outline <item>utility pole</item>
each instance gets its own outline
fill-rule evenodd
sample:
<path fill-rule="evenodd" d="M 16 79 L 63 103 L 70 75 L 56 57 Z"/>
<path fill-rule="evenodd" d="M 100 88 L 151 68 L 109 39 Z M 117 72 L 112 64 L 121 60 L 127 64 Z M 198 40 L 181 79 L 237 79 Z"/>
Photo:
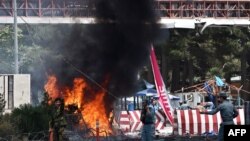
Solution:
<path fill-rule="evenodd" d="M 18 74 L 19 73 L 19 69 L 18 54 L 18 44 L 17 29 L 17 7 L 16 0 L 13 0 L 14 4 L 13 2 L 14 6 L 13 5 L 14 9 L 14 50 L 15 64 L 15 74 Z"/>

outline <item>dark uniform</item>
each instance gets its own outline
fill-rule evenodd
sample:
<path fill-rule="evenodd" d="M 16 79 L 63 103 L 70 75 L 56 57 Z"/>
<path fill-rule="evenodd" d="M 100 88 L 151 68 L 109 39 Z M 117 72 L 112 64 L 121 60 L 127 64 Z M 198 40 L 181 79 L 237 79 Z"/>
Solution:
<path fill-rule="evenodd" d="M 155 111 L 152 105 L 149 105 L 149 100 L 148 102 L 147 100 L 143 102 L 143 108 L 141 112 L 141 115 L 140 119 L 143 124 L 143 126 L 141 130 L 141 140 L 144 141 L 153 141 L 155 121 Z"/>
<path fill-rule="evenodd" d="M 234 125 L 234 123 L 233 119 L 238 116 L 238 112 L 237 110 L 231 102 L 226 99 L 227 98 L 227 94 L 223 92 L 219 94 L 219 97 L 222 103 L 216 108 L 214 110 L 206 112 L 199 112 L 202 114 L 208 114 L 213 115 L 220 111 L 221 116 L 222 120 L 222 124 L 221 122 L 218 136 L 218 141 L 223 141 L 224 139 L 224 125 Z"/>
<path fill-rule="evenodd" d="M 50 131 L 53 135 L 52 140 L 55 141 L 63 141 L 63 133 L 65 128 L 67 124 L 66 120 L 64 116 L 64 103 L 62 99 L 58 98 L 54 100 L 54 106 L 55 106 L 52 112 L 51 119 L 49 123 Z"/>

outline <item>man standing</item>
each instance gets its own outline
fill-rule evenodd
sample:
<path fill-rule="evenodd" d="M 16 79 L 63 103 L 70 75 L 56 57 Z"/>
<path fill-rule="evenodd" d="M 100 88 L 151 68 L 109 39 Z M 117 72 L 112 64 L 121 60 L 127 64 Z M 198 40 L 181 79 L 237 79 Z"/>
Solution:
<path fill-rule="evenodd" d="M 143 105 L 142 109 L 143 108 L 141 112 L 141 116 L 140 119 L 143 124 L 143 126 L 141 132 L 141 137 L 142 141 L 153 141 L 154 125 L 155 127 L 154 123 L 155 119 L 154 120 L 155 116 L 155 111 L 153 107 L 151 106 L 153 105 L 149 105 L 149 101 L 148 100 L 144 100 L 142 104 L 143 104 L 142 107 Z"/>
<path fill-rule="evenodd" d="M 221 122 L 218 136 L 218 141 L 224 141 L 224 125 L 234 125 L 234 123 L 233 119 L 238 116 L 238 112 L 237 110 L 231 102 L 227 100 L 227 94 L 225 92 L 221 92 L 219 95 L 219 99 L 218 99 L 221 104 L 211 111 L 205 112 L 199 112 L 202 114 L 209 114 L 213 115 L 217 113 L 218 112 L 220 112 L 222 120 L 222 124 Z"/>
<path fill-rule="evenodd" d="M 156 98 L 152 98 L 151 100 L 152 102 L 152 107 L 154 108 L 155 112 L 156 113 L 159 109 L 160 108 L 158 104 L 158 102 Z"/>
<path fill-rule="evenodd" d="M 152 131 L 153 129 L 152 133 L 154 137 L 155 136 L 156 130 L 155 124 L 156 122 L 156 114 L 160 108 L 158 104 L 157 98 L 153 97 L 151 99 L 151 103 L 152 104 L 148 105 L 154 109 L 154 120 L 153 118 L 154 125 Z"/>
<path fill-rule="evenodd" d="M 64 116 L 64 103 L 63 99 L 59 98 L 56 98 L 54 101 L 54 106 L 51 115 L 51 119 L 49 123 L 50 141 L 63 141 L 63 133 L 66 126 L 67 125 L 66 120 Z"/>

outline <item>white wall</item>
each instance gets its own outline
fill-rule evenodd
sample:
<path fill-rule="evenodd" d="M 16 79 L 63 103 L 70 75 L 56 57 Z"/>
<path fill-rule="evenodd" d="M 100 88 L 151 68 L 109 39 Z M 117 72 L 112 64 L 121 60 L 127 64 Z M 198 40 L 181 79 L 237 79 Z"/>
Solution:
<path fill-rule="evenodd" d="M 30 75 L 28 74 L 23 74 L 19 75 L 14 75 L 14 107 L 17 107 L 22 104 L 29 103 L 30 105 L 31 101 L 31 94 L 30 90 L 31 88 L 30 79 Z"/>
<path fill-rule="evenodd" d="M 3 93 L 5 98 L 6 103 L 5 108 L 5 113 L 9 113 L 14 108 L 18 107 L 22 104 L 30 104 L 31 102 L 31 87 L 30 74 L 0 74 L 0 93 Z M 10 94 L 11 96 L 10 87 L 13 87 L 13 105 L 14 107 L 10 108 L 12 107 L 8 104 L 11 104 L 11 97 L 9 100 Z M 10 76 L 13 76 L 13 84 L 11 84 L 11 82 L 9 79 Z"/>

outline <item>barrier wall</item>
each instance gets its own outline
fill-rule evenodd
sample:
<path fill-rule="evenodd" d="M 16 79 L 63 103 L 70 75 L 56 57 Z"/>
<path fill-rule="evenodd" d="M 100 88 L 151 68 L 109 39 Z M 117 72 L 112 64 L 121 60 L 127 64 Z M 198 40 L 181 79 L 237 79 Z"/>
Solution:
<path fill-rule="evenodd" d="M 129 115 L 127 111 L 121 111 L 119 116 L 118 118 L 114 118 L 118 120 L 118 125 L 120 129 L 124 132 L 128 132 L 130 129 L 130 119 Z"/>
<path fill-rule="evenodd" d="M 140 120 L 140 112 L 139 110 L 136 110 L 132 111 L 121 111 L 120 116 L 119 120 L 118 118 L 120 129 L 125 132 L 131 132 L 140 131 L 143 125 Z M 165 114 L 163 112 L 159 111 L 157 111 L 156 114 L 156 119 L 155 126 L 156 130 L 159 130 L 164 128 L 166 124 L 167 123 Z"/>
<path fill-rule="evenodd" d="M 209 132 L 214 131 L 212 132 L 218 133 L 219 128 L 221 121 L 220 112 L 214 115 L 200 114 L 198 110 L 176 110 L 175 113 L 174 134 L 181 135 L 185 135 L 186 133 L 194 135 L 201 135 L 202 133 Z M 140 121 L 140 113 L 139 109 L 134 111 L 121 111 L 118 120 L 119 127 L 122 131 L 127 132 L 133 132 L 140 131 L 141 128 L 143 124 Z M 160 130 L 165 128 L 168 122 L 164 113 L 160 111 L 156 112 L 156 130 Z M 245 123 L 245 118 L 244 109 L 238 109 L 239 113 L 239 114 L 234 120 L 235 124 L 240 125 L 244 125 Z"/>
<path fill-rule="evenodd" d="M 221 119 L 220 112 L 219 112 L 214 115 L 201 114 L 200 115 L 199 110 L 176 110 L 177 118 L 177 127 L 174 129 L 177 130 L 178 135 L 183 135 L 187 133 L 190 134 L 197 135 L 201 135 L 202 133 L 209 132 L 214 131 L 212 132 L 218 133 L 219 127 L 222 120 Z M 238 109 L 239 115 L 235 118 L 234 119 L 235 124 L 239 125 L 243 125 L 245 124 L 244 109 Z"/>

